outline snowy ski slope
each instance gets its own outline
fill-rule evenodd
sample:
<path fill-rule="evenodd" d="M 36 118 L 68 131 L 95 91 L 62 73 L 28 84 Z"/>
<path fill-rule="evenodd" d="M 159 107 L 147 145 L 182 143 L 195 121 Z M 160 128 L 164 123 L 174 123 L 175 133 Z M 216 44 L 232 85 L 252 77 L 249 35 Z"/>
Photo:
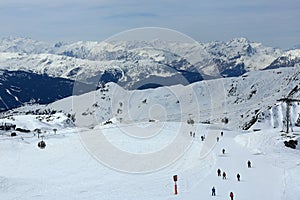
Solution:
<path fill-rule="evenodd" d="M 55 114 L 52 121 L 42 120 L 33 120 L 37 117 L 33 115 L 20 116 L 13 119 L 2 119 L 1 122 L 14 123 L 19 127 L 28 128 L 41 128 L 47 145 L 45 149 L 41 150 L 37 147 L 38 137 L 32 133 L 20 133 L 15 137 L 10 137 L 7 132 L 1 132 L 0 139 L 0 162 L 0 197 L 7 200 L 18 199 L 107 199 L 111 200 L 128 199 L 132 200 L 143 199 L 147 200 L 182 199 L 229 199 L 229 192 L 233 191 L 237 199 L 251 200 L 256 199 L 266 199 L 279 200 L 284 199 L 297 200 L 300 193 L 299 187 L 300 157 L 299 150 L 285 149 L 282 142 L 285 138 L 281 136 L 280 128 L 267 127 L 269 118 L 255 125 L 262 130 L 257 132 L 232 130 L 220 124 L 211 125 L 199 124 L 193 126 L 195 131 L 195 138 L 191 137 L 188 131 L 179 132 L 177 128 L 183 124 L 179 122 L 169 122 L 163 123 L 163 129 L 160 122 L 153 122 L 133 124 L 125 126 L 117 122 L 107 125 L 100 125 L 91 130 L 84 128 L 79 129 L 61 125 L 66 124 L 63 116 Z M 97 134 L 102 134 L 117 148 L 130 153 L 149 153 L 158 151 L 168 146 L 174 147 L 174 137 L 179 134 L 190 144 L 179 158 L 159 170 L 148 173 L 128 173 L 113 169 L 95 157 L 95 153 L 89 151 L 82 135 L 92 133 L 97 140 Z M 148 138 L 138 138 L 123 132 L 134 133 L 137 128 L 144 128 L 148 126 L 158 127 L 158 134 Z M 178 195 L 174 195 L 174 186 L 172 178 L 174 174 L 178 174 Z M 227 179 L 223 180 L 215 174 L 218 168 L 227 173 Z M 201 151 L 209 142 L 211 149 L 207 155 L 201 157 Z M 211 189 L 214 185 L 216 189 L 217 197 L 211 197 Z M 139 164 L 128 160 L 123 164 L 128 166 Z M 236 173 L 241 173 L 241 182 L 236 181 Z M 247 168 L 247 160 L 252 160 L 252 168 Z M 300 128 L 294 128 L 294 136 L 300 133 Z M 59 129 L 55 135 L 52 130 L 53 126 Z M 224 155 L 220 152 L 224 147 L 227 151 Z M 205 141 L 201 141 L 200 136 L 206 135 Z M 220 136 L 220 131 L 224 131 L 224 137 Z M 220 137 L 220 142 L 216 141 L 216 136 Z M 116 156 L 112 151 L 110 157 Z M 103 147 L 99 146 L 99 151 Z"/>
<path fill-rule="evenodd" d="M 94 92 L 61 100 L 46 106 L 39 105 L 25 106 L 2 115 L 0 125 L 14 124 L 19 128 L 30 129 L 30 134 L 12 130 L 0 131 L 0 198 L 7 200 L 22 199 L 26 200 L 39 199 L 86 200 L 90 199 L 119 200 L 154 200 L 177 199 L 183 200 L 214 199 L 229 199 L 229 192 L 234 192 L 236 199 L 251 200 L 255 199 L 290 200 L 298 200 L 300 193 L 299 185 L 300 175 L 300 159 L 299 148 L 291 149 L 284 147 L 283 142 L 290 139 L 299 139 L 300 127 L 294 127 L 294 132 L 286 135 L 281 132 L 286 105 L 276 102 L 299 84 L 299 67 L 258 72 L 252 72 L 237 78 L 205 81 L 186 86 L 175 86 L 139 91 L 127 91 L 112 83 Z M 248 131 L 243 131 L 239 127 L 256 115 L 259 119 Z M 44 150 L 37 147 L 37 143 L 42 140 L 33 129 L 40 129 L 47 146 Z M 297 120 L 300 107 L 296 102 L 291 108 L 292 121 Z M 172 178 L 177 173 L 179 195 L 174 195 L 174 184 Z M 218 168 L 227 173 L 227 179 L 223 180 L 215 174 Z M 220 120 L 225 117 L 229 118 L 229 124 L 221 124 Z M 213 185 L 216 189 L 217 197 L 210 196 Z M 76 128 L 67 113 L 74 114 Z M 236 181 L 236 173 L 241 173 L 241 182 Z M 247 160 L 251 160 L 253 167 L 247 169 Z M 187 124 L 188 119 L 196 119 L 194 124 Z M 11 132 L 16 132 L 17 136 L 11 138 Z M 220 152 L 223 148 L 227 149 L 225 155 Z M 190 131 L 195 132 L 195 137 L 190 136 Z M 224 131 L 224 137 L 220 136 L 220 131 Z M 201 141 L 203 134 L 207 139 Z M 299 98 L 298 92 L 294 98 Z"/>

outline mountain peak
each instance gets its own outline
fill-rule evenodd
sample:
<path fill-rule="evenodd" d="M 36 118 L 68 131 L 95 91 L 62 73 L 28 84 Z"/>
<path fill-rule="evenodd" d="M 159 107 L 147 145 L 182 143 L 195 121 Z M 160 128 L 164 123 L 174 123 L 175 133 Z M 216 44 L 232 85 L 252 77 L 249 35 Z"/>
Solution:
<path fill-rule="evenodd" d="M 248 38 L 244 37 L 240 37 L 236 38 L 234 38 L 228 42 L 231 43 L 245 43 L 243 44 L 247 43 L 251 43 L 251 42 Z"/>
<path fill-rule="evenodd" d="M 8 37 L 2 38 L 0 41 L 0 52 L 8 52 L 27 53 L 31 54 L 34 53 L 43 53 L 48 51 L 51 49 L 51 45 L 45 42 L 38 41 L 30 38 L 28 37 L 20 37 L 10 36 Z"/>

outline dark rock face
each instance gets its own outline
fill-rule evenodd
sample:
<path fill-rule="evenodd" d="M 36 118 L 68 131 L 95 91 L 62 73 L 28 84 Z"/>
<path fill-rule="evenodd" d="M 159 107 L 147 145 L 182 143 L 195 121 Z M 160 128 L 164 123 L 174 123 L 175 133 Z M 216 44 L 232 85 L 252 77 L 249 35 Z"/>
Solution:
<path fill-rule="evenodd" d="M 21 71 L 14 71 L 0 70 L 0 111 L 3 111 L 18 107 L 26 103 L 31 102 L 35 102 L 41 104 L 47 104 L 55 101 L 72 95 L 73 91 L 74 81 L 62 78 L 57 78 L 51 77 L 47 75 L 41 75 L 33 73 Z M 89 92 L 93 88 L 88 85 L 76 82 L 76 84 L 79 84 L 82 89 L 79 93 Z"/>
<path fill-rule="evenodd" d="M 264 69 L 267 70 L 280 68 L 287 67 L 293 67 L 297 65 L 298 64 L 300 64 L 300 57 L 291 58 L 287 56 L 282 56 L 276 59 L 267 67 Z"/>

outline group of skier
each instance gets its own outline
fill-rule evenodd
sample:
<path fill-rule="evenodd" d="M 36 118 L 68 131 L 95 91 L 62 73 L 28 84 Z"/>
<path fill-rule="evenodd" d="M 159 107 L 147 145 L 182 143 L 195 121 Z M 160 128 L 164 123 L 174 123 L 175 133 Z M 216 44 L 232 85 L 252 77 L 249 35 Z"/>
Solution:
<path fill-rule="evenodd" d="M 226 177 L 227 175 L 225 171 L 223 171 L 223 174 L 221 170 L 221 169 L 217 169 L 217 176 L 221 176 L 220 177 L 222 176 L 223 180 L 224 179 L 228 178 Z M 212 196 L 216 196 L 216 189 L 214 186 L 212 189 Z M 234 196 L 233 192 L 231 191 L 229 194 L 230 199 L 233 200 Z M 239 181 L 241 180 L 241 176 L 238 172 L 236 176 L 238 182 Z M 248 160 L 247 163 L 247 167 L 250 168 L 251 168 L 251 166 L 252 164 L 250 160 Z M 223 147 L 222 152 L 224 154 L 225 154 L 225 150 Z M 217 142 L 219 141 L 219 137 L 217 137 Z M 221 136 L 223 136 L 223 132 L 221 132 Z"/>
<path fill-rule="evenodd" d="M 190 136 L 194 138 L 195 138 L 195 132 L 190 131 Z"/>
<path fill-rule="evenodd" d="M 214 186 L 212 189 L 212 196 L 216 196 L 216 190 Z M 232 191 L 229 193 L 229 195 L 231 200 L 233 200 L 234 195 Z"/>
<path fill-rule="evenodd" d="M 223 171 L 222 175 L 223 179 L 224 179 L 228 178 L 225 176 L 227 176 L 225 171 Z M 241 176 L 238 172 L 237 176 L 236 176 L 238 181 L 240 181 Z M 220 176 L 221 176 L 221 171 L 219 168 L 217 171 L 217 175 Z"/>

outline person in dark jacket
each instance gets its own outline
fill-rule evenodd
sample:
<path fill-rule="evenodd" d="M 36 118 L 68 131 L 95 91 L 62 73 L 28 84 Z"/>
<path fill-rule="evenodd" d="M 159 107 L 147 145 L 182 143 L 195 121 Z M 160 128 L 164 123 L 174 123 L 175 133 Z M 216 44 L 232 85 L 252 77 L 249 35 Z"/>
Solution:
<path fill-rule="evenodd" d="M 216 196 L 216 190 L 214 186 L 212 189 L 212 196 Z"/>
<path fill-rule="evenodd" d="M 221 170 L 219 168 L 217 171 L 218 176 L 221 176 Z"/>
<path fill-rule="evenodd" d="M 227 173 L 223 172 L 223 179 L 226 179 L 226 174 Z"/>
<path fill-rule="evenodd" d="M 221 136 L 223 136 L 223 130 L 221 133 Z"/>
<path fill-rule="evenodd" d="M 229 194 L 231 200 L 233 200 L 234 195 L 233 192 L 230 192 L 230 196 Z"/>
<path fill-rule="evenodd" d="M 225 154 L 225 149 L 222 149 L 222 153 Z"/>
<path fill-rule="evenodd" d="M 247 163 L 249 169 L 250 167 L 251 169 L 251 161 L 249 159 Z"/>
<path fill-rule="evenodd" d="M 237 176 L 237 180 L 240 181 L 240 174 L 238 172 Z"/>

